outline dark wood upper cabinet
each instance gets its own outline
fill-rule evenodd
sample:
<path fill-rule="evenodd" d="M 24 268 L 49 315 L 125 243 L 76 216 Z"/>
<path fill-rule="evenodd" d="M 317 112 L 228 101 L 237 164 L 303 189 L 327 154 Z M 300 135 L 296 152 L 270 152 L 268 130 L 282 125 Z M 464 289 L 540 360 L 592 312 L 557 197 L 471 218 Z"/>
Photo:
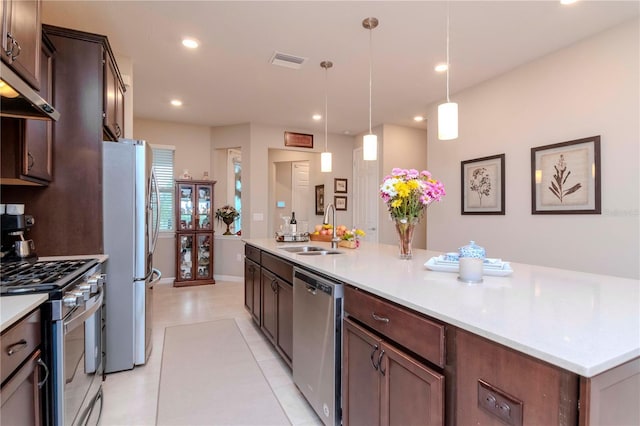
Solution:
<path fill-rule="evenodd" d="M 36 90 L 40 90 L 40 80 L 41 22 L 41 0 L 2 0 L 0 4 L 2 10 L 0 11 L 2 28 L 2 60 L 12 68 L 30 85 Z"/>
<path fill-rule="evenodd" d="M 47 120 L 25 119 L 2 117 L 2 143 L 1 152 L 2 160 L 0 176 L 0 183 L 11 185 L 47 185 L 53 178 L 52 164 L 53 148 L 53 122 Z M 41 81 L 39 94 L 49 103 L 54 104 L 53 97 L 53 71 L 54 49 L 47 37 L 43 36 L 39 63 L 40 69 Z"/>
<path fill-rule="evenodd" d="M 110 140 L 115 140 L 124 137 L 124 99 L 125 87 L 115 61 L 112 55 L 105 51 L 104 58 L 104 121 L 105 139 Z"/>

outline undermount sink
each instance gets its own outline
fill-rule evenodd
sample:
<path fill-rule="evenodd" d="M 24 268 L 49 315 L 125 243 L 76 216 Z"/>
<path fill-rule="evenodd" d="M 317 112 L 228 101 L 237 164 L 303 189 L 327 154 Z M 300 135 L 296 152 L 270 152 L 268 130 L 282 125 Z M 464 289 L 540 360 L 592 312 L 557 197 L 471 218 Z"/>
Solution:
<path fill-rule="evenodd" d="M 325 249 L 318 251 L 313 251 L 301 252 L 297 254 L 304 255 L 327 255 L 342 254 L 344 253 L 340 251 L 330 250 L 323 250 Z"/>
<path fill-rule="evenodd" d="M 322 247 L 312 246 L 293 246 L 291 247 L 282 247 L 281 250 L 284 250 L 293 253 L 311 253 L 316 252 L 327 251 L 327 249 Z"/>

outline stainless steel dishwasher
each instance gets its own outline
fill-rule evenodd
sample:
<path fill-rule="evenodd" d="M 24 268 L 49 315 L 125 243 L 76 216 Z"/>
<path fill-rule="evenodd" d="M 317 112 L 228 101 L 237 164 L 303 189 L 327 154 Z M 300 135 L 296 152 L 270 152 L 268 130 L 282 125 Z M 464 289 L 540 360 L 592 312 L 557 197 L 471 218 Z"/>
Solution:
<path fill-rule="evenodd" d="M 341 425 L 341 352 L 343 301 L 343 285 L 302 269 L 294 268 L 293 297 L 293 355 L 292 366 L 294 382 L 326 426 Z"/>

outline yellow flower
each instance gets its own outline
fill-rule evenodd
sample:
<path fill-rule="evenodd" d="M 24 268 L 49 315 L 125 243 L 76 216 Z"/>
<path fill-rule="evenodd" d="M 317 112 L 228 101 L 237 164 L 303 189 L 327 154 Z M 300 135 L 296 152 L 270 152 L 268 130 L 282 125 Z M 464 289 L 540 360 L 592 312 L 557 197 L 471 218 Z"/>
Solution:
<path fill-rule="evenodd" d="M 403 202 L 399 199 L 398 199 L 391 201 L 391 207 L 395 208 L 399 207 L 402 203 Z"/>

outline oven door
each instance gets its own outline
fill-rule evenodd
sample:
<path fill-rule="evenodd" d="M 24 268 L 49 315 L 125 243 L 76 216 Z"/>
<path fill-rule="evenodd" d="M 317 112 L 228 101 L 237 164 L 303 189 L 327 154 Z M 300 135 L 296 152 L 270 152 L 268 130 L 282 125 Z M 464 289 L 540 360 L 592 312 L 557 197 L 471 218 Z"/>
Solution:
<path fill-rule="evenodd" d="M 103 288 L 99 287 L 98 292 L 86 302 L 83 309 L 79 308 L 73 311 L 69 318 L 65 319 L 63 328 L 64 332 L 63 357 L 64 362 L 62 375 L 64 379 L 63 387 L 64 425 L 82 425 L 86 424 L 96 403 L 101 403 L 101 385 L 103 364 L 102 363 L 102 318 Z"/>

